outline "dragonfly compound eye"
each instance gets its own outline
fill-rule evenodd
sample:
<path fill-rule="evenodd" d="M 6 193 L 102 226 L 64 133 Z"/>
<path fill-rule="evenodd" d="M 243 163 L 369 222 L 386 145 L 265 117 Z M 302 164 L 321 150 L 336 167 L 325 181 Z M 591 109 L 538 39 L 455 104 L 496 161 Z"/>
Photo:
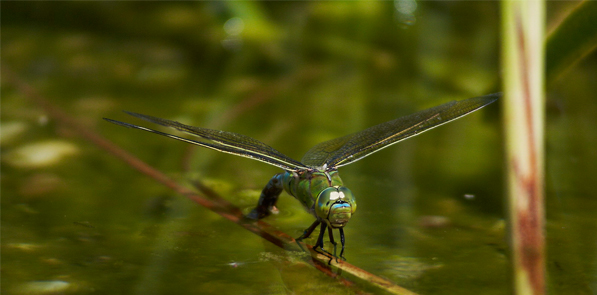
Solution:
<path fill-rule="evenodd" d="M 328 187 L 319 194 L 315 210 L 318 217 L 327 222 L 331 227 L 336 228 L 344 227 L 356 210 L 356 204 L 354 196 L 348 188 L 344 187 Z"/>

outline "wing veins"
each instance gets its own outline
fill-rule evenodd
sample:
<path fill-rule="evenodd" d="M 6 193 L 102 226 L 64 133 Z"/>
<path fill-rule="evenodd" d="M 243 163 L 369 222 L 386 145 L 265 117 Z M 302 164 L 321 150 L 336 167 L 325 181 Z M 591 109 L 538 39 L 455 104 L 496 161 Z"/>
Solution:
<path fill-rule="evenodd" d="M 224 144 L 214 140 L 215 143 L 209 143 L 190 139 L 159 131 L 152 129 L 132 124 L 110 119 L 104 118 L 106 121 L 129 128 L 133 128 L 153 133 L 178 140 L 207 148 L 225 153 L 231 154 L 263 162 L 283 169 L 287 171 L 297 171 L 302 170 L 304 165 L 298 166 L 291 162 L 285 161 L 285 159 L 280 159 L 267 154 L 259 152 L 259 150 L 252 150 L 244 149 L 228 144 Z M 188 134 L 196 135 L 195 134 L 183 131 L 177 128 L 174 128 Z M 187 125 L 181 124 L 181 125 L 185 126 Z M 172 127 L 171 125 L 166 127 Z M 199 136 L 199 137 L 203 138 L 205 137 Z M 165 126 L 167 125 L 159 124 Z"/>
<path fill-rule="evenodd" d="M 424 110 L 383 123 L 373 126 L 362 131 L 321 143 L 310 149 L 304 156 L 302 162 L 313 167 L 320 167 L 325 165 L 332 168 L 337 168 L 352 163 L 389 146 L 401 141 L 452 121 L 477 110 L 495 101 L 500 97 L 502 93 L 494 93 L 488 95 L 450 102 L 428 109 Z"/>
<path fill-rule="evenodd" d="M 179 122 L 131 112 L 124 112 L 126 113 L 144 120 L 167 127 L 173 128 L 191 135 L 196 136 L 216 142 L 237 149 L 243 149 L 268 155 L 270 157 L 290 163 L 298 167 L 307 168 L 305 165 L 285 155 L 268 145 L 248 136 L 236 133 L 186 125 Z"/>

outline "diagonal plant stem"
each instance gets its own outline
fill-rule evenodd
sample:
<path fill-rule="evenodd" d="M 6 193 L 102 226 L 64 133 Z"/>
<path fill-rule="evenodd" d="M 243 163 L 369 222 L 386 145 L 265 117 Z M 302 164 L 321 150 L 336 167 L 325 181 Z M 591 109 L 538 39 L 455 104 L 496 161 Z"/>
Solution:
<path fill-rule="evenodd" d="M 296 247 L 296 240 L 284 232 L 276 230 L 269 224 L 263 221 L 255 221 L 246 219 L 243 215 L 241 210 L 221 197 L 217 193 L 199 183 L 195 184 L 203 195 L 197 193 L 179 184 L 159 171 L 127 152 L 71 117 L 61 109 L 51 103 L 28 84 L 19 78 L 4 65 L 2 72 L 3 79 L 12 85 L 32 101 L 42 107 L 48 115 L 58 122 L 71 128 L 79 135 L 123 161 L 133 168 L 161 183 L 165 186 L 246 229 L 258 235 L 277 246 L 286 249 Z M 343 261 L 336 262 L 332 260 L 331 265 L 362 280 L 393 294 L 416 294 L 399 286 L 388 280 L 384 279 Z M 355 283 L 333 272 L 328 264 L 330 257 L 314 251 L 311 245 L 303 244 L 310 252 L 311 256 L 305 255 L 301 257 L 305 262 L 313 266 L 325 274 L 336 279 L 346 286 L 351 287 L 355 293 L 365 293 L 357 288 Z"/>

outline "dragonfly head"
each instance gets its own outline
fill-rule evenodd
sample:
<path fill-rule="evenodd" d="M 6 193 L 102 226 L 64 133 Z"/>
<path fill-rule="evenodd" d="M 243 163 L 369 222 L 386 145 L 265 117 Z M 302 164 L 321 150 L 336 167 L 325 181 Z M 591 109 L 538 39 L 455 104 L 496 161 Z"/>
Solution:
<path fill-rule="evenodd" d="M 348 188 L 341 186 L 335 186 L 333 187 L 329 187 L 325 189 L 318 195 L 315 209 L 317 216 L 326 222 L 331 228 L 340 228 L 344 227 L 356 210 L 356 201 L 353 194 Z"/>

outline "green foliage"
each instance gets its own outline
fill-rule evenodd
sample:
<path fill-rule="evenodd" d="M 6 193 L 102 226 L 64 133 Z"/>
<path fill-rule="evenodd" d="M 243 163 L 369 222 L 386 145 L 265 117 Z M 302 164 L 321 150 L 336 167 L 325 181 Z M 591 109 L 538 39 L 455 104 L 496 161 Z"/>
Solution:
<path fill-rule="evenodd" d="M 597 1 L 584 1 L 573 10 L 567 18 L 563 20 L 549 36 L 546 42 L 546 76 L 548 84 L 552 80 L 556 79 L 570 68 L 592 52 L 597 48 Z"/>

